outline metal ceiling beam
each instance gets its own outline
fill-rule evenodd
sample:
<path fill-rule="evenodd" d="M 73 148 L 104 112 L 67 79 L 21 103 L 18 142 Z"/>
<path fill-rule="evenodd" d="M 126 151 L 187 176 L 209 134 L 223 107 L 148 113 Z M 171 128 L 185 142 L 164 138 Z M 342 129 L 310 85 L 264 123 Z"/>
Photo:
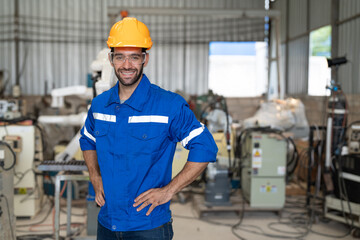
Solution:
<path fill-rule="evenodd" d="M 226 18 L 262 18 L 266 16 L 273 18 L 280 18 L 280 11 L 276 10 L 267 10 L 239 9 L 235 10 L 229 9 L 198 9 L 190 8 L 192 9 L 170 8 L 146 8 L 128 7 L 122 6 L 124 7 L 108 7 L 107 12 L 108 10 L 108 15 L 120 15 L 120 11 L 124 10 L 129 12 L 129 14 L 140 15 L 155 15 L 178 16 L 206 16 Z"/>

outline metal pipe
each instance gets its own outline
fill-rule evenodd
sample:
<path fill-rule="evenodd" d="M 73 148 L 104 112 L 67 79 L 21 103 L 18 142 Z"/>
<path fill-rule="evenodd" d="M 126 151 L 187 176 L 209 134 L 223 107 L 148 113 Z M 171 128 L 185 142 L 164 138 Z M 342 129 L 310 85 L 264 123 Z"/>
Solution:
<path fill-rule="evenodd" d="M 344 19 L 340 21 L 337 21 L 336 24 L 339 25 L 343 24 L 356 19 L 359 18 L 360 18 L 360 13 L 355 15 L 354 15 L 348 18 Z"/>
<path fill-rule="evenodd" d="M 68 181 L 67 184 L 67 237 L 70 237 L 71 235 L 71 211 L 72 191 L 72 181 Z"/>
<path fill-rule="evenodd" d="M 186 16 L 184 16 L 183 31 L 183 84 L 182 89 L 184 93 L 188 93 L 186 91 L 186 57 L 187 35 L 187 31 L 186 26 L 187 28 L 186 20 Z"/>
<path fill-rule="evenodd" d="M 331 154 L 332 136 L 332 128 L 333 130 L 332 124 L 332 120 L 333 120 L 330 116 L 327 121 L 327 125 L 326 140 L 326 149 L 325 154 L 326 152 L 325 159 L 325 169 L 328 169 L 330 167 L 331 163 Z"/>
<path fill-rule="evenodd" d="M 281 78 L 280 65 L 281 64 L 280 61 L 280 18 L 276 18 L 278 19 L 275 19 L 276 43 L 276 64 L 277 76 L 277 80 L 278 84 L 277 89 L 279 99 L 284 99 L 284 88 L 283 83 Z"/>
<path fill-rule="evenodd" d="M 59 175 L 57 175 L 55 181 L 55 224 L 55 240 L 59 240 L 60 222 L 59 224 L 60 216 L 60 185 L 61 179 Z"/>
<path fill-rule="evenodd" d="M 90 180 L 88 175 L 67 175 L 64 173 L 60 173 L 56 176 L 55 181 L 55 240 L 59 240 L 60 236 L 59 234 L 60 228 L 60 221 L 59 223 L 60 217 L 60 185 L 61 181 L 67 181 L 65 180 L 72 181 L 88 181 Z"/>
<path fill-rule="evenodd" d="M 227 18 L 239 17 L 246 18 L 261 18 L 267 16 L 271 18 L 280 18 L 280 11 L 276 10 L 264 10 L 242 9 L 198 9 L 188 8 L 184 9 L 174 8 L 146 8 L 128 7 L 124 6 L 120 7 L 110 6 L 112 7 L 108 7 L 108 15 L 117 14 L 122 10 L 126 10 L 133 15 L 156 15 L 185 16 L 207 16 Z"/>
<path fill-rule="evenodd" d="M 306 59 L 307 63 L 307 67 L 305 67 L 305 76 L 308 76 L 309 74 L 309 60 L 311 56 L 310 51 L 310 34 L 306 37 L 307 41 L 305 52 Z M 306 22 L 306 30 L 309 31 L 310 31 L 310 0 L 307 0 L 307 5 Z M 308 82 L 310 81 L 305 81 L 305 90 L 304 87 L 301 91 L 302 94 L 307 94 L 308 90 L 309 83 Z"/>
<path fill-rule="evenodd" d="M 311 180 L 312 166 L 311 159 L 313 147 L 313 131 L 314 131 L 312 127 L 310 127 L 309 138 L 308 158 L 308 162 L 307 177 L 307 187 L 306 202 L 306 206 L 308 206 L 310 205 L 311 191 Z"/>
<path fill-rule="evenodd" d="M 19 0 L 15 0 L 14 3 L 15 7 L 14 16 L 14 20 L 15 26 L 14 26 L 15 44 L 15 62 L 16 80 L 16 85 L 19 85 L 20 83 L 20 68 L 19 63 L 20 59 L 19 52 Z"/>
<path fill-rule="evenodd" d="M 339 0 L 332 0 L 331 3 L 331 57 L 334 58 L 338 57 L 339 43 L 339 26 L 337 23 L 339 19 L 339 9 L 340 5 Z M 337 72 L 338 71 L 333 68 L 332 67 L 331 76 L 331 80 L 335 80 L 336 83 L 337 81 Z"/>

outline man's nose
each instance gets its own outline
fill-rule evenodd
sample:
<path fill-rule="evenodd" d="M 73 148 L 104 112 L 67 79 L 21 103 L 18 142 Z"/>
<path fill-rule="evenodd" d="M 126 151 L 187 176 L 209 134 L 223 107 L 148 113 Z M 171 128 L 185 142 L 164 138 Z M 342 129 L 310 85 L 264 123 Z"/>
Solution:
<path fill-rule="evenodd" d="M 132 65 L 129 60 L 129 58 L 126 58 L 124 63 L 123 64 L 124 67 L 127 68 L 131 66 L 132 66 Z"/>

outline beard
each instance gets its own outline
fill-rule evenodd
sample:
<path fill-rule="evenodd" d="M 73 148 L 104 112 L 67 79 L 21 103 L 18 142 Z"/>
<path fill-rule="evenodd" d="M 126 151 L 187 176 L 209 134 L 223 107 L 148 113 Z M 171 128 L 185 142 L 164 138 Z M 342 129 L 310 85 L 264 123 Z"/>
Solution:
<path fill-rule="evenodd" d="M 143 71 L 143 64 L 140 69 L 141 70 L 139 70 L 135 68 L 123 68 L 115 69 L 115 74 L 120 82 L 123 86 L 131 86 L 138 82 L 140 79 L 142 75 Z M 135 72 L 135 76 L 133 78 L 129 79 L 125 79 L 121 77 L 121 71 L 133 71 Z"/>

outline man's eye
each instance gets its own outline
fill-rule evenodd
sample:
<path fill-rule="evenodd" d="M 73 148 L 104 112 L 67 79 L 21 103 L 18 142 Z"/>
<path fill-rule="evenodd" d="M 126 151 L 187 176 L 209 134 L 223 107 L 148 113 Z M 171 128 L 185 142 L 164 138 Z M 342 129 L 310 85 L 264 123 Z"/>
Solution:
<path fill-rule="evenodd" d="M 115 60 L 121 61 L 125 58 L 123 56 L 119 55 L 115 55 Z"/>
<path fill-rule="evenodd" d="M 131 60 L 134 61 L 139 61 L 140 60 L 140 56 L 131 56 Z"/>

